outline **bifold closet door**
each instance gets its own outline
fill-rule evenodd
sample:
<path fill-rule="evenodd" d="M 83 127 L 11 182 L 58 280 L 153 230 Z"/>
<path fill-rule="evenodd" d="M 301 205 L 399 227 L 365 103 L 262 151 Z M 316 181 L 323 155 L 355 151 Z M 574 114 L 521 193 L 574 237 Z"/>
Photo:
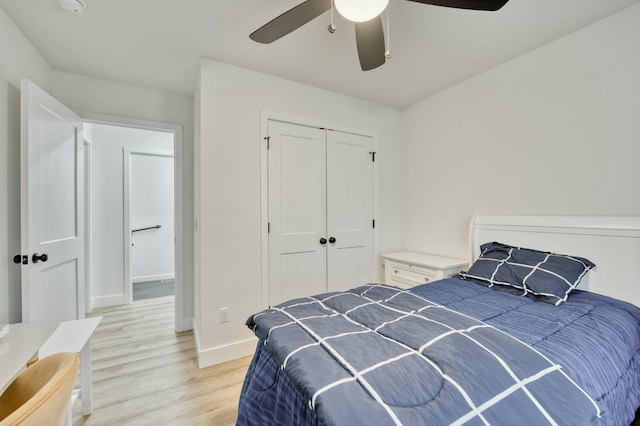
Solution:
<path fill-rule="evenodd" d="M 269 144 L 268 165 L 269 255 L 269 306 L 294 298 L 325 292 L 327 279 L 326 255 L 327 245 L 320 242 L 322 238 L 326 239 L 326 139 L 325 130 L 279 122 L 269 120 L 268 125 Z"/>
<path fill-rule="evenodd" d="M 373 146 L 373 141 L 371 137 L 329 130 L 327 134 L 327 237 L 329 242 L 327 252 L 328 291 L 341 291 L 372 282 L 373 278 L 373 165 L 371 153 Z"/>

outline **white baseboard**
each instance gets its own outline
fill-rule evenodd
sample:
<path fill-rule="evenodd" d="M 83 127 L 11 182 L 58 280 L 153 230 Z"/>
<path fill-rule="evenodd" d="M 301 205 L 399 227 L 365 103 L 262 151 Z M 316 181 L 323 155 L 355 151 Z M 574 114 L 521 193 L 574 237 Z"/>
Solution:
<path fill-rule="evenodd" d="M 91 298 L 90 304 L 91 310 L 98 308 L 106 307 L 115 306 L 126 304 L 125 299 L 125 294 L 118 294 L 116 295 L 111 295 L 107 296 L 95 297 Z"/>
<path fill-rule="evenodd" d="M 175 274 L 160 274 L 156 275 L 152 275 L 136 277 L 132 277 L 132 283 L 135 283 L 152 281 L 171 280 L 175 279 Z"/>
<path fill-rule="evenodd" d="M 198 363 L 198 368 L 200 369 L 229 361 L 253 354 L 255 350 L 258 340 L 256 336 L 249 339 L 228 344 L 212 348 L 202 349 L 200 344 L 199 335 L 199 331 L 197 328 L 195 320 L 193 323 L 194 336 Z"/>

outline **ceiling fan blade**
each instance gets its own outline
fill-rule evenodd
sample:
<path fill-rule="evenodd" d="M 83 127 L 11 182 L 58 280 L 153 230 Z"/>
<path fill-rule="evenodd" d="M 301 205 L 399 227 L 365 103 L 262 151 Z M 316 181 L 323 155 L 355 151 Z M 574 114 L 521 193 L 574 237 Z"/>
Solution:
<path fill-rule="evenodd" d="M 385 44 L 382 21 L 379 16 L 369 21 L 356 23 L 355 24 L 356 42 L 358 54 L 362 70 L 367 71 L 377 68 L 385 63 Z"/>
<path fill-rule="evenodd" d="M 466 9 L 490 11 L 496 11 L 503 7 L 509 0 L 408 0 L 420 3 L 446 7 Z"/>
<path fill-rule="evenodd" d="M 307 0 L 277 17 L 255 31 L 248 36 L 253 40 L 262 43 L 270 43 L 288 34 L 317 17 L 331 8 L 331 0 Z"/>

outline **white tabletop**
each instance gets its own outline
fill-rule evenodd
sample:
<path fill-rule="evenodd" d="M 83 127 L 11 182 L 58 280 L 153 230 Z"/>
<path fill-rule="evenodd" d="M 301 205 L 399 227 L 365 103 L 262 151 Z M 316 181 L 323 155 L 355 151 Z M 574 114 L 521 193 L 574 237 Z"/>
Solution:
<path fill-rule="evenodd" d="M 452 258 L 422 253 L 405 251 L 403 252 L 390 253 L 381 255 L 383 258 L 422 266 L 440 269 L 446 269 L 454 267 L 463 267 L 469 263 L 463 259 Z"/>
<path fill-rule="evenodd" d="M 37 354 L 39 349 L 43 344 L 53 333 L 58 325 L 58 323 L 53 321 L 34 321 L 36 322 L 11 324 L 9 329 L 9 333 L 0 340 L 0 393 L 4 390 L 20 372 L 28 362 Z"/>
<path fill-rule="evenodd" d="M 39 357 L 43 358 L 49 355 L 61 352 L 68 352 L 79 353 L 90 338 L 93 333 L 102 319 L 102 316 L 61 322 L 55 331 L 42 346 L 39 351 Z"/>

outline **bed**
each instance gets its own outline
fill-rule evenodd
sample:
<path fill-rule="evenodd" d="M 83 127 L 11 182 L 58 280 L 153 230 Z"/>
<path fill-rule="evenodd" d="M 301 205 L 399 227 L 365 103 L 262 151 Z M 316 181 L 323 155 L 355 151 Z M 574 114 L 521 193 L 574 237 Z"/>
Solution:
<path fill-rule="evenodd" d="M 524 424 L 629 425 L 640 405 L 640 310 L 637 306 L 640 250 L 640 220 L 636 218 L 591 218 L 475 216 L 470 226 L 470 242 L 473 264 L 466 274 L 404 290 L 381 284 L 364 284 L 346 292 L 322 294 L 289 301 L 251 316 L 247 323 L 260 340 L 245 379 L 238 412 L 238 424 L 368 424 Z M 549 289 L 548 274 L 560 276 L 554 282 L 570 288 Z"/>

